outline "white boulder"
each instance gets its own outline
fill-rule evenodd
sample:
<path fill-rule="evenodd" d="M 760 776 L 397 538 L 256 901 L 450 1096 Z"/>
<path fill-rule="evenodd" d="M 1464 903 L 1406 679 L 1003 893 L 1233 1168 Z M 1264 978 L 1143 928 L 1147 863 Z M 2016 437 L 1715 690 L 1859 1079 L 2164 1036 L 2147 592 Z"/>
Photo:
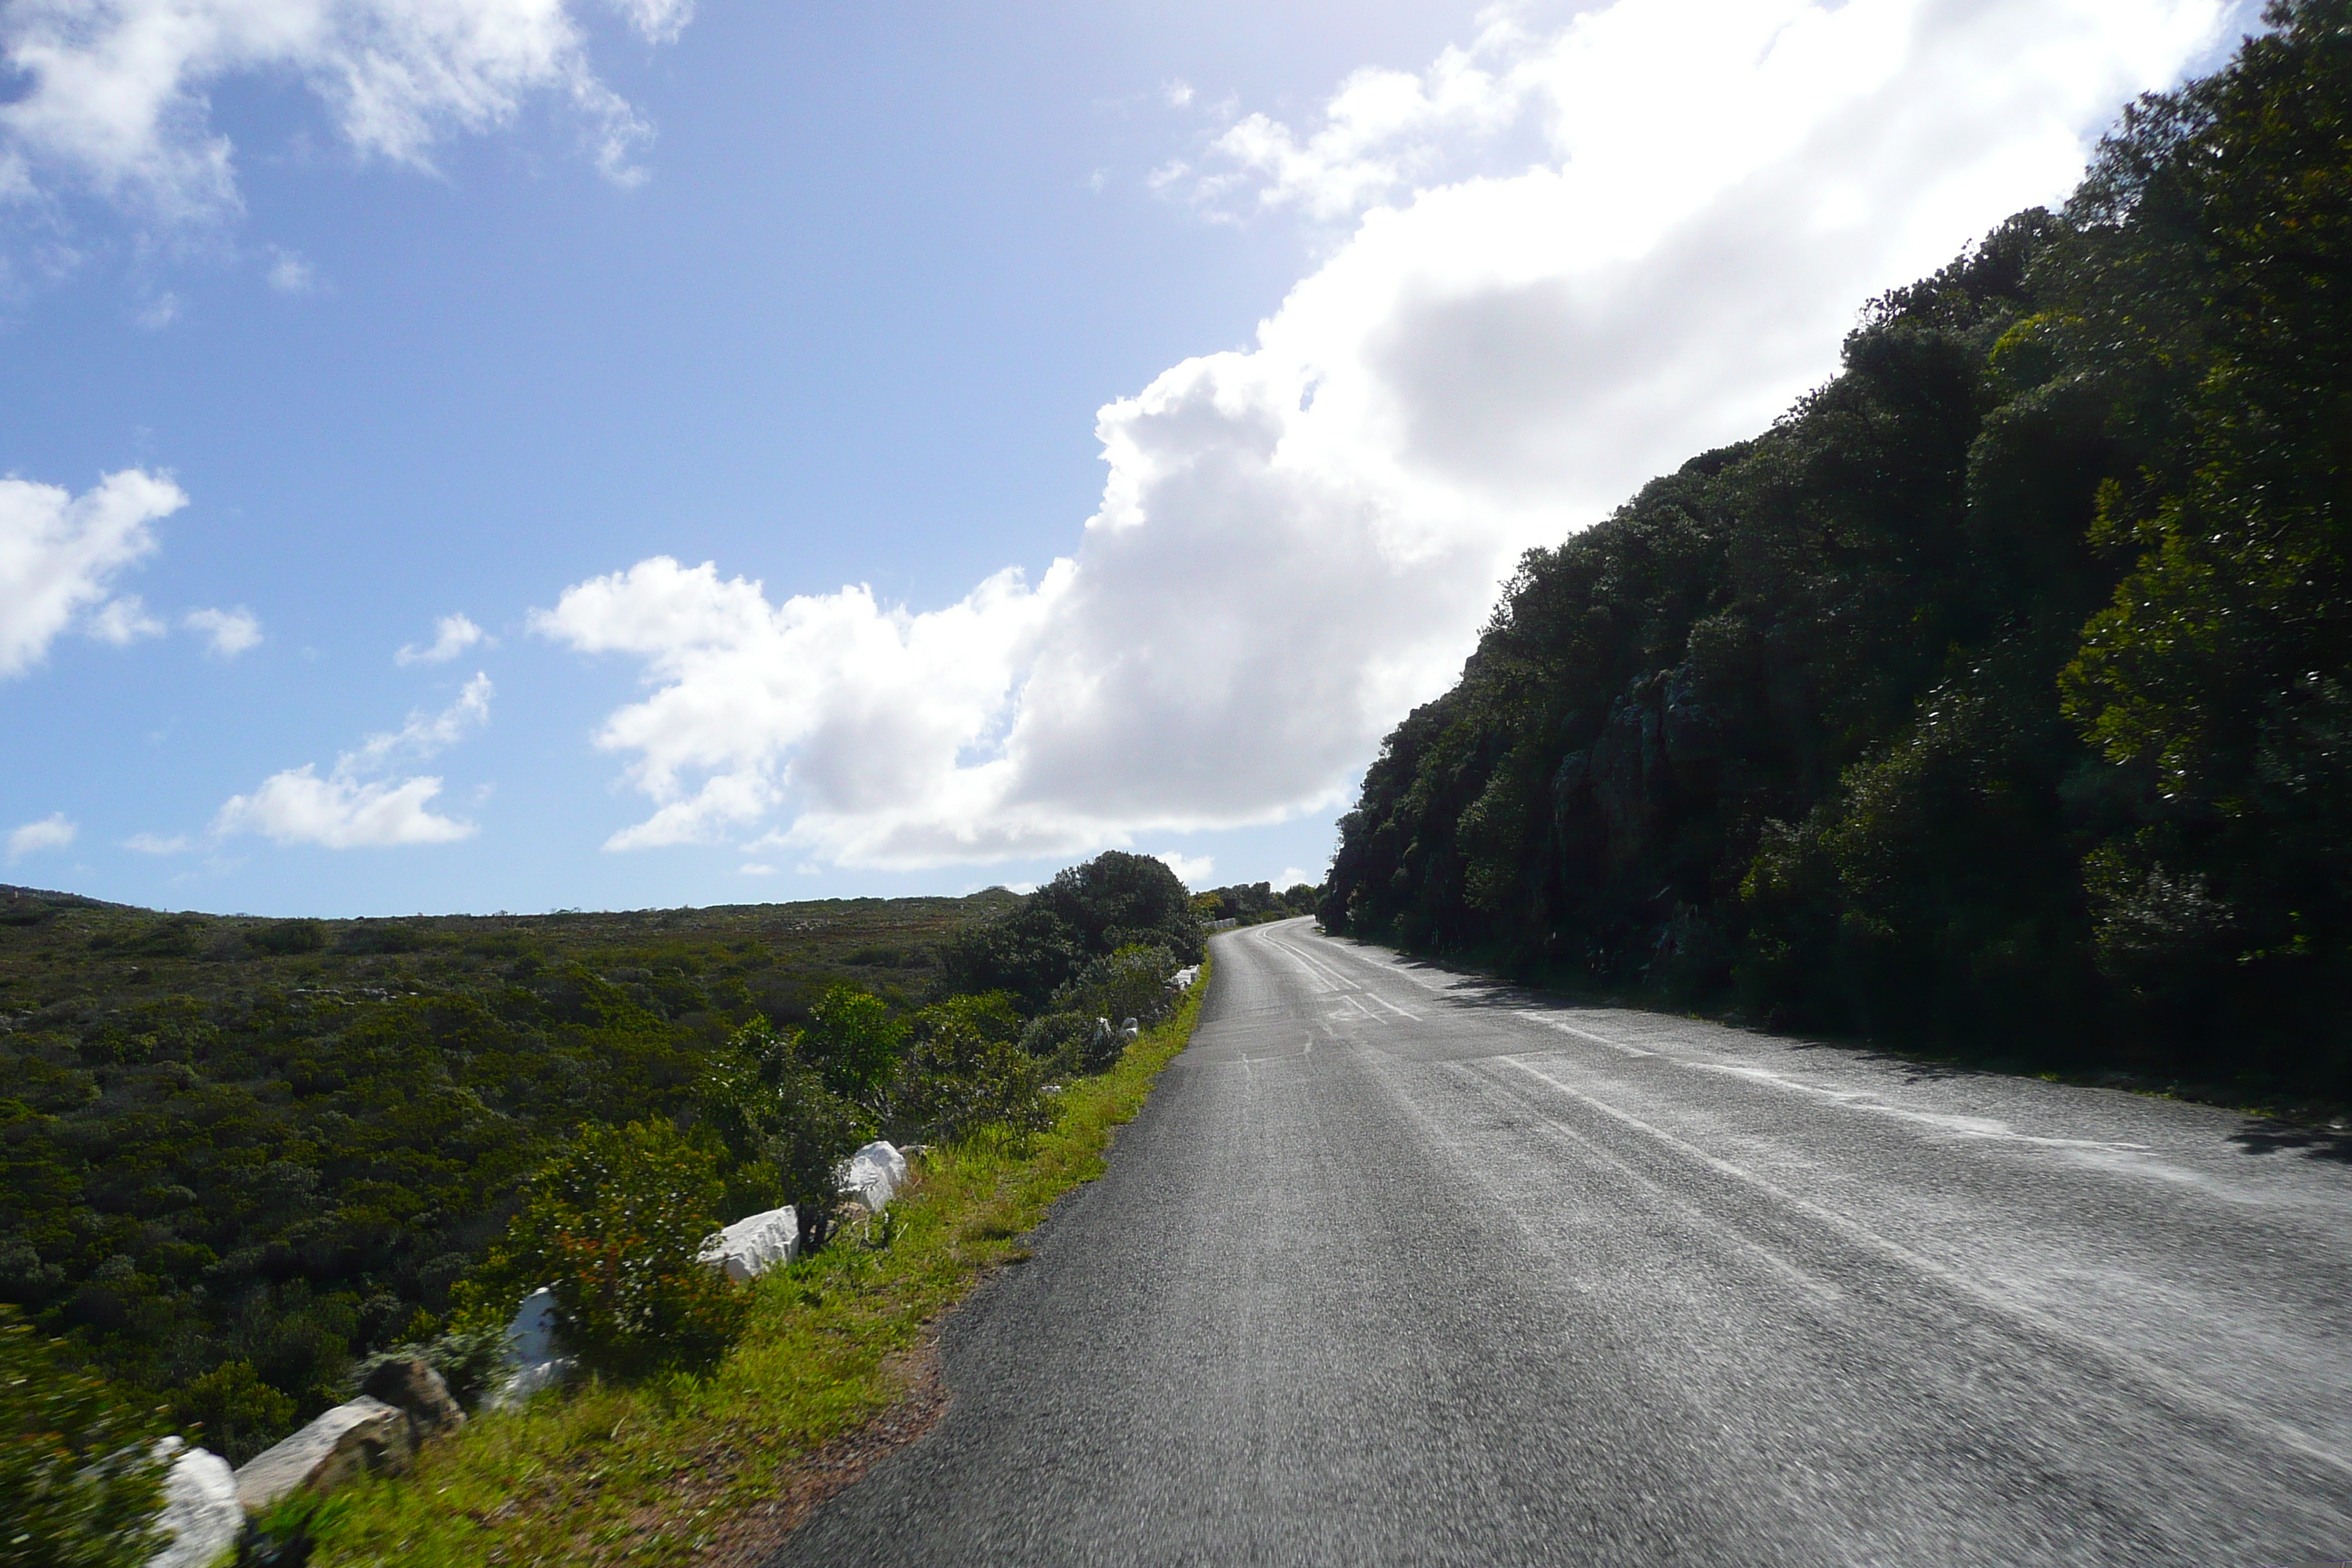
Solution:
<path fill-rule="evenodd" d="M 740 1219 L 707 1240 L 698 1256 L 704 1264 L 722 1269 L 735 1282 L 743 1283 L 772 1268 L 790 1264 L 798 1254 L 799 1226 L 795 1208 L 787 1205 Z"/>
<path fill-rule="evenodd" d="M 1171 988 L 1181 993 L 1189 990 L 1197 980 L 1200 973 L 1200 965 L 1192 965 L 1178 969 L 1171 978 L 1169 983 Z"/>
<path fill-rule="evenodd" d="M 247 1512 L 261 1512 L 299 1488 L 325 1492 L 360 1473 L 404 1468 L 414 1451 L 408 1414 L 381 1400 L 364 1395 L 331 1409 L 235 1472 L 236 1491 L 240 1506 Z"/>
<path fill-rule="evenodd" d="M 148 1561 L 148 1568 L 207 1568 L 233 1546 L 242 1531 L 244 1520 L 235 1472 L 223 1458 L 201 1447 L 188 1447 L 177 1436 L 162 1439 L 157 1451 L 172 1459 L 164 1484 L 164 1508 L 158 1522 L 169 1537 L 167 1544 Z"/>
<path fill-rule="evenodd" d="M 522 1403 L 540 1391 L 561 1383 L 574 1366 L 572 1359 L 560 1353 L 555 1342 L 556 1303 L 551 1290 L 543 1287 L 524 1300 L 508 1329 L 508 1364 L 511 1370 L 488 1400 L 490 1408 L 500 1409 Z"/>
<path fill-rule="evenodd" d="M 877 1141 L 858 1149 L 843 1166 L 838 1177 L 838 1190 L 845 1195 L 858 1198 L 871 1213 L 880 1214 L 908 1178 L 908 1163 L 899 1151 L 887 1142 Z"/>

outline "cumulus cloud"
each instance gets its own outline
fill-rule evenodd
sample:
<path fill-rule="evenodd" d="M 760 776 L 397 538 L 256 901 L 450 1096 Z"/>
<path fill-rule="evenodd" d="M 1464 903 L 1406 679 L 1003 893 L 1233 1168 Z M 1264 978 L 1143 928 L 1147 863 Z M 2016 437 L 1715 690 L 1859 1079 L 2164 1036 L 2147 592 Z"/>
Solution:
<path fill-rule="evenodd" d="M 113 576 L 156 548 L 152 524 L 185 506 L 188 497 L 167 478 L 131 468 L 108 476 L 77 498 L 62 488 L 9 477 L 0 479 L 0 679 L 21 673 L 43 658 L 53 640 L 86 611 L 96 611 L 91 630 L 107 640 L 127 641 L 147 633 L 148 621 L 135 598 L 116 608 L 105 607 Z"/>
<path fill-rule="evenodd" d="M 1163 851 L 1156 857 L 1163 861 L 1188 888 L 1197 889 L 1210 881 L 1213 875 L 1214 864 L 1213 857 L 1187 857 L 1177 851 Z"/>
<path fill-rule="evenodd" d="M 59 811 L 46 818 L 17 826 L 7 837 L 7 858 L 12 863 L 30 854 L 62 849 L 71 846 L 78 836 L 78 826 Z"/>
<path fill-rule="evenodd" d="M 197 847 L 197 840 L 186 835 L 161 835 L 142 831 L 124 841 L 124 847 L 144 854 L 159 856 L 169 856 L 186 852 Z"/>
<path fill-rule="evenodd" d="M 589 61 L 578 7 L 562 0 L 16 0 L 0 11 L 0 55 L 23 88 L 0 107 L 0 192 L 28 193 L 69 182 L 148 217 L 174 223 L 219 217 L 239 208 L 232 142 L 212 123 L 208 89 L 232 77 L 257 76 L 298 82 L 325 106 L 340 133 L 359 154 L 428 167 L 434 144 L 453 132 L 479 132 L 511 121 L 528 100 L 543 94 L 569 103 L 587 131 L 594 159 L 610 176 L 626 182 L 637 177 L 631 158 L 649 132 L 644 120 L 598 79 Z M 685 0 L 616 0 L 614 5 L 649 43 L 673 40 L 692 14 Z"/>
<path fill-rule="evenodd" d="M 635 659 L 651 690 L 611 715 L 595 736 L 654 805 L 610 849 L 751 837 L 747 851 L 794 848 L 844 864 L 897 867 L 1078 852 L 1138 837 L 1265 823 L 1337 803 L 1390 725 L 1453 679 L 1502 577 L 1527 545 L 1559 542 L 1688 455 L 1753 433 L 1826 374 L 1860 301 L 1932 269 L 2013 209 L 2063 195 L 2120 101 L 2170 80 L 2211 41 L 2223 10 L 2207 0 L 1620 0 L 1542 36 L 1504 19 L 1423 73 L 1360 73 L 1304 129 L 1244 117 L 1195 169 L 1162 179 L 1209 206 L 1360 217 L 1243 349 L 1185 361 L 1100 413 L 1107 486 L 1076 550 L 1034 580 L 1006 570 L 953 605 L 915 613 L 857 586 L 772 602 L 761 584 L 658 557 L 569 588 L 533 627 L 577 649 Z M 1476 165 L 1513 138 L 1534 137 L 1542 156 L 1507 175 Z"/>
<path fill-rule="evenodd" d="M 208 656 L 227 660 L 256 646 L 263 639 L 258 620 L 248 611 L 240 606 L 233 610 L 201 608 L 188 612 L 183 618 L 183 626 L 206 639 Z"/>
<path fill-rule="evenodd" d="M 314 267 L 308 259 L 295 252 L 273 247 L 271 250 L 272 261 L 266 274 L 269 286 L 278 292 L 292 295 L 310 294 L 317 289 L 318 282 Z"/>
<path fill-rule="evenodd" d="M 444 787 L 440 777 L 373 778 L 367 776 L 397 763 L 422 761 L 454 743 L 488 721 L 492 685 L 486 676 L 477 673 L 451 706 L 438 714 L 413 713 L 400 730 L 368 736 L 358 748 L 341 754 L 332 771 L 322 778 L 311 763 L 274 773 L 251 794 L 236 795 L 222 805 L 211 827 L 214 839 L 251 832 L 282 844 L 310 844 L 336 848 L 446 843 L 471 837 L 478 828 L 470 822 L 435 814 L 429 806 Z M 183 847 L 183 841 L 142 836 L 152 840 L 131 846 L 163 854 Z"/>
<path fill-rule="evenodd" d="M 446 662 L 477 645 L 495 646 L 495 640 L 461 613 L 440 617 L 436 622 L 435 641 L 426 646 L 405 645 L 394 653 L 395 663 L 404 667 L 415 664 Z"/>
<path fill-rule="evenodd" d="M 85 619 L 84 629 L 89 637 L 120 647 L 163 635 L 168 629 L 164 622 L 147 612 L 142 595 L 125 595 L 109 600 Z"/>

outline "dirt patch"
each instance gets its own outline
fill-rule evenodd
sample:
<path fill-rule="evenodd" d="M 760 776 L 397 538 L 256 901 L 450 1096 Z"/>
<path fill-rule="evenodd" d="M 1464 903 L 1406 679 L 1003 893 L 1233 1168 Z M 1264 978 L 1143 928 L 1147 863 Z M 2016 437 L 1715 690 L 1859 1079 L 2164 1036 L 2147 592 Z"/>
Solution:
<path fill-rule="evenodd" d="M 695 1556 L 699 1568 L 759 1568 L 818 1507 L 861 1478 L 875 1462 L 897 1448 L 928 1435 L 939 1424 L 949 1404 L 938 1342 L 940 1324 L 933 1322 L 917 1344 L 887 1359 L 884 1368 L 899 1381 L 902 1393 L 882 1414 L 787 1467 L 780 1495 L 733 1516 Z"/>

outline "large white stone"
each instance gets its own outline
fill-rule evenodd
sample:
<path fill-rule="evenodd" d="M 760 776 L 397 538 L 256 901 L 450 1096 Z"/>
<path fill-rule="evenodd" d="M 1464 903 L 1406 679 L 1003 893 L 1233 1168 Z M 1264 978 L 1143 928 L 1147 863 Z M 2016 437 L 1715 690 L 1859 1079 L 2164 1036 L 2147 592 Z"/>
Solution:
<path fill-rule="evenodd" d="M 705 1264 L 723 1269 L 731 1280 L 741 1284 L 772 1268 L 790 1264 L 797 1255 L 800 1230 L 795 1208 L 788 1205 L 746 1217 L 729 1226 L 707 1241 L 698 1256 Z"/>
<path fill-rule="evenodd" d="M 167 1544 L 148 1561 L 148 1568 L 208 1568 L 235 1544 L 245 1522 L 234 1471 L 223 1458 L 201 1447 L 186 1447 L 178 1437 L 164 1437 L 157 1447 L 172 1459 L 164 1488 L 165 1506 L 158 1522 L 170 1537 Z"/>
<path fill-rule="evenodd" d="M 872 1213 L 880 1214 L 908 1178 L 908 1167 L 904 1156 L 888 1142 L 876 1141 L 857 1150 L 841 1170 L 838 1186 L 843 1194 L 858 1198 Z"/>
<path fill-rule="evenodd" d="M 1171 987 L 1180 992 L 1188 991 L 1197 980 L 1200 971 L 1199 964 L 1178 969 L 1170 979 Z"/>
<path fill-rule="evenodd" d="M 487 1403 L 491 1409 L 504 1409 L 522 1403 L 537 1393 L 559 1384 L 573 1370 L 573 1361 L 559 1352 L 555 1341 L 556 1302 L 551 1289 L 541 1288 L 524 1300 L 510 1323 L 508 1335 L 509 1372 L 491 1394 Z"/>
<path fill-rule="evenodd" d="M 237 1501 L 247 1512 L 260 1512 L 299 1488 L 325 1492 L 361 1472 L 402 1468 L 414 1452 L 407 1413 L 381 1400 L 364 1395 L 331 1409 L 235 1472 Z"/>

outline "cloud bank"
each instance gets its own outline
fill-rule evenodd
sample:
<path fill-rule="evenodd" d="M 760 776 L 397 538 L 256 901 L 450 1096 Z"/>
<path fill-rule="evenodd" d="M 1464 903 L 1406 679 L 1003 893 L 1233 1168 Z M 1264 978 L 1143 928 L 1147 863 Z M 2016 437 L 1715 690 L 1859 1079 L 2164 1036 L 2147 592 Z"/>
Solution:
<path fill-rule="evenodd" d="M 0 10 L 0 56 L 25 87 L 0 108 L 0 202 L 77 188 L 167 225 L 216 219 L 239 209 L 233 146 L 212 122 L 206 89 L 232 76 L 264 75 L 298 82 L 324 105 L 341 136 L 361 155 L 427 167 L 435 143 L 454 132 L 478 132 L 511 121 L 528 100 L 546 95 L 569 103 L 586 131 L 593 156 L 607 174 L 625 183 L 638 177 L 631 160 L 649 128 L 592 69 L 578 8 L 563 0 L 14 0 Z M 612 5 L 647 43 L 673 40 L 692 15 L 690 0 L 619 0 Z"/>
<path fill-rule="evenodd" d="M 614 850 L 722 839 L 884 868 L 1077 852 L 1151 834 L 1261 824 L 1337 803 L 1390 725 L 1450 682 L 1517 553 L 1591 523 L 1650 477 L 1707 447 L 1752 434 L 1826 374 L 1863 300 L 1929 271 L 2015 208 L 2062 196 L 2122 100 L 2169 82 L 2211 42 L 2224 10 L 2210 0 L 1622 0 L 1539 37 L 1504 18 L 1423 73 L 1360 72 L 1305 130 L 1250 115 L 1156 183 L 1222 216 L 1288 211 L 1354 226 L 1242 350 L 1188 360 L 1100 413 L 1106 489 L 1076 552 L 1041 575 L 1003 571 L 953 605 L 915 614 L 859 586 L 771 601 L 761 584 L 660 557 L 568 588 L 533 629 L 577 649 L 635 658 L 651 689 L 597 731 L 654 810 L 608 840 Z M 1514 137 L 1538 139 L 1543 157 L 1519 174 L 1461 174 Z"/>

